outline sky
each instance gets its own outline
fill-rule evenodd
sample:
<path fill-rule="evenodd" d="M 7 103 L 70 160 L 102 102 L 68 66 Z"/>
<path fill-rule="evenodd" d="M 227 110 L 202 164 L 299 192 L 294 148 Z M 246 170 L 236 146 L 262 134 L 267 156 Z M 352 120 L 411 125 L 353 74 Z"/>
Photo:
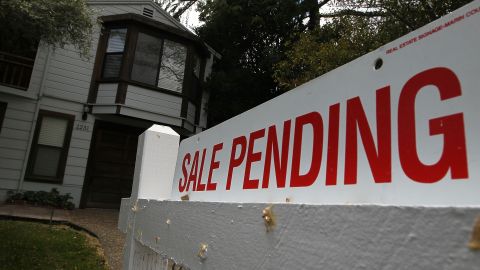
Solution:
<path fill-rule="evenodd" d="M 194 32 L 193 29 L 203 24 L 199 20 L 199 13 L 197 10 L 198 1 L 195 5 L 190 8 L 181 16 L 180 21 L 181 23 Z M 326 5 L 319 11 L 324 12 L 332 12 L 333 8 L 329 5 Z"/>
<path fill-rule="evenodd" d="M 199 26 L 202 24 L 199 20 L 198 18 L 199 16 L 199 12 L 196 10 L 197 4 L 196 4 L 190 8 L 181 16 L 180 21 L 180 22 L 191 30 L 193 31 L 194 28 Z"/>

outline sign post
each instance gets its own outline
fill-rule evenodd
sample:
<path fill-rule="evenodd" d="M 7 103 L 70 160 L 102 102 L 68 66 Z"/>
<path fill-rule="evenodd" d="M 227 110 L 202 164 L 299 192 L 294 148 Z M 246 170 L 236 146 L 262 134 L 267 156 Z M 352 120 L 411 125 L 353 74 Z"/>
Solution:
<path fill-rule="evenodd" d="M 169 199 L 172 186 L 172 181 L 178 150 L 180 136 L 174 131 L 170 127 L 157 125 L 154 125 L 139 136 L 137 149 L 135 170 L 131 196 L 127 204 L 123 204 L 120 214 L 119 221 L 119 225 L 120 229 L 127 233 L 124 255 L 124 269 L 139 269 L 134 265 L 135 259 L 135 254 L 140 250 L 145 250 L 136 242 L 135 237 L 141 236 L 141 231 L 136 225 L 136 213 L 141 209 L 137 201 L 141 199 L 154 200 L 164 200 Z"/>

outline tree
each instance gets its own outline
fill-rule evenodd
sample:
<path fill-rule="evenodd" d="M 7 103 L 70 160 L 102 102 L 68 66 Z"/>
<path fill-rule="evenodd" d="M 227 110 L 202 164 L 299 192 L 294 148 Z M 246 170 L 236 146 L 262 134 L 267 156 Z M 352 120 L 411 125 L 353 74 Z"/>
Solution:
<path fill-rule="evenodd" d="M 68 44 L 73 44 L 76 48 L 80 50 L 82 56 L 88 56 L 91 45 L 93 27 L 95 22 L 92 19 L 92 12 L 87 6 L 84 0 L 0 0 L 0 50 L 2 50 L 26 56 L 33 56 L 40 40 L 46 44 L 55 47 L 59 46 L 62 47 Z"/>
<path fill-rule="evenodd" d="M 297 33 L 300 18 L 296 16 L 298 12 L 298 6 L 295 0 L 259 0 L 255 1 L 235 0 L 222 0 L 216 1 L 208 0 L 199 6 L 201 12 L 200 19 L 206 23 L 196 30 L 201 38 L 221 54 L 222 58 L 217 62 L 211 78 L 206 87 L 210 91 L 209 114 L 209 126 L 213 125 L 223 121 L 275 96 L 277 91 L 275 82 L 273 78 L 273 67 L 280 55 L 285 49 L 285 44 L 290 38 L 290 33 Z"/>
<path fill-rule="evenodd" d="M 199 0 L 155 0 L 153 1 L 157 3 L 167 12 L 174 18 L 178 20 L 179 20 L 182 15 L 188 10 L 194 6 L 195 4 L 199 2 Z"/>
<path fill-rule="evenodd" d="M 205 24 L 196 31 L 209 44 L 222 54 L 223 58 L 216 65 L 211 78 L 206 87 L 212 93 L 209 105 L 209 116 L 210 126 L 232 117 L 277 95 L 340 66 L 464 5 L 472 0 L 278 0 L 206 0 L 200 7 L 201 14 L 200 18 Z"/>
<path fill-rule="evenodd" d="M 327 12 L 319 13 L 318 17 L 324 20 L 324 24 L 317 27 L 301 33 L 298 40 L 292 42 L 283 59 L 275 65 L 275 79 L 282 90 L 288 90 L 319 76 L 409 32 L 414 30 L 470 2 L 470 0 L 407 0 L 403 1 L 391 0 L 339 0 L 337 1 L 328 1 L 331 5 Z"/>

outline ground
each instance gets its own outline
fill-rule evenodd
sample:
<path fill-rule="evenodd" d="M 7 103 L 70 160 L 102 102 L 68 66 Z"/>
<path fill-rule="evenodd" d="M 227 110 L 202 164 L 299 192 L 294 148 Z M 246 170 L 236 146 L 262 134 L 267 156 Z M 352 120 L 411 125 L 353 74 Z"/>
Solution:
<path fill-rule="evenodd" d="M 122 269 L 122 262 L 125 239 L 125 235 L 117 229 L 118 217 L 118 210 L 110 209 L 77 209 L 72 211 L 66 210 L 58 210 L 53 211 L 53 221 L 58 222 L 69 223 L 84 229 L 97 236 L 100 243 L 104 251 L 109 268 L 113 270 Z M 51 213 L 51 209 L 37 207 L 18 205 L 0 205 L 0 217 L 8 217 L 25 218 L 37 220 L 49 220 Z"/>
<path fill-rule="evenodd" d="M 0 223 L 0 237 L 2 240 L 0 243 L 0 269 L 63 269 L 107 270 L 107 268 L 101 247 L 97 239 L 83 232 L 75 230 L 65 225 L 46 224 L 35 222 L 18 221 L 8 220 L 2 220 Z"/>

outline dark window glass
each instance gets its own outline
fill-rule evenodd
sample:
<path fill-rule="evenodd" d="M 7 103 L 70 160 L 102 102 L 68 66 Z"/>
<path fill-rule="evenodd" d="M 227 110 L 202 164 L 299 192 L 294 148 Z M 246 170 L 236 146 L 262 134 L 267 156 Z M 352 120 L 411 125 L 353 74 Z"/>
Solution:
<path fill-rule="evenodd" d="M 31 148 L 27 174 L 27 179 L 35 181 L 56 182 L 61 182 L 63 176 L 68 150 L 69 143 L 71 136 L 74 117 L 73 116 L 45 111 L 40 111 L 35 132 L 35 138 Z"/>
<path fill-rule="evenodd" d="M 103 75 L 104 78 L 115 78 L 119 76 L 119 74 L 122 62 L 123 54 L 111 54 L 105 56 L 104 68 Z"/>
<path fill-rule="evenodd" d="M 107 47 L 104 62 L 104 66 L 102 76 L 105 78 L 116 78 L 119 76 L 125 45 L 127 29 L 124 28 L 120 29 L 111 29 L 109 35 Z"/>
<path fill-rule="evenodd" d="M 183 45 L 169 40 L 165 40 L 158 80 L 158 87 L 178 92 L 181 92 L 182 90 L 183 81 L 185 69 L 185 64 L 187 53 L 187 48 Z"/>
<path fill-rule="evenodd" d="M 0 134 L 2 129 L 3 124 L 3 120 L 4 120 L 7 107 L 7 103 L 3 102 L 0 102 Z"/>
<path fill-rule="evenodd" d="M 201 61 L 200 57 L 195 53 L 193 56 L 193 62 L 194 60 L 193 68 L 193 72 L 196 77 L 196 78 L 200 78 Z"/>
<path fill-rule="evenodd" d="M 131 76 L 132 80 L 138 81 L 152 85 L 156 85 L 157 74 L 160 60 L 160 56 L 162 45 L 162 39 L 148 35 L 143 33 L 139 33 L 136 47 L 133 66 Z"/>
<path fill-rule="evenodd" d="M 56 177 L 60 161 L 62 149 L 60 148 L 52 148 L 38 144 L 37 153 L 34 161 L 34 165 L 32 170 L 32 174 L 37 176 L 48 177 Z"/>

